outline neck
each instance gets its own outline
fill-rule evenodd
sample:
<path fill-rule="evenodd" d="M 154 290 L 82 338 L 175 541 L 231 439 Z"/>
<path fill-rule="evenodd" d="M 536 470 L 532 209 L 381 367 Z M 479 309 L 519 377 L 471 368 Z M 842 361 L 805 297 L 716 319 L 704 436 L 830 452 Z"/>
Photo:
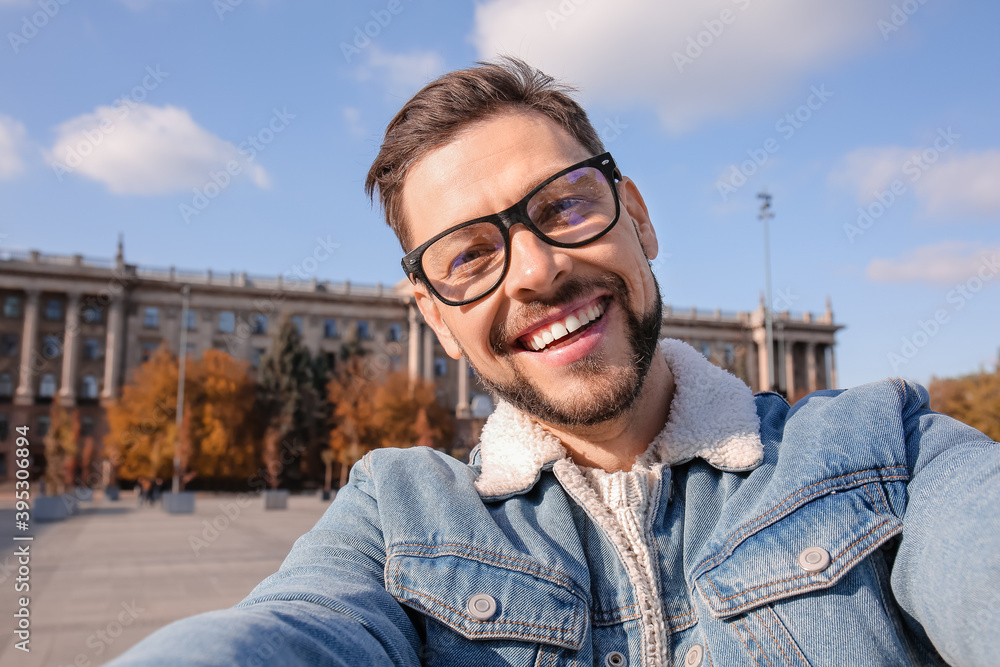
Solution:
<path fill-rule="evenodd" d="M 629 410 L 616 419 L 591 427 L 565 430 L 542 423 L 544 428 L 558 438 L 578 465 L 602 469 L 608 472 L 630 469 L 637 458 L 644 453 L 652 441 L 666 425 L 674 392 L 673 376 L 662 354 L 657 353 L 654 357 L 638 398 Z"/>

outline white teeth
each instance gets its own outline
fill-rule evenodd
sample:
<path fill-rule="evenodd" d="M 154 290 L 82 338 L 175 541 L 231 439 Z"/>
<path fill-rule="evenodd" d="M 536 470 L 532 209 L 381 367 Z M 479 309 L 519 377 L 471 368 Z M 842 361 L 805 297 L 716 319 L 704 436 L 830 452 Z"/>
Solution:
<path fill-rule="evenodd" d="M 535 351 L 540 351 L 553 342 L 562 338 L 602 316 L 605 309 L 601 302 L 590 306 L 586 309 L 570 315 L 560 322 L 555 322 L 543 331 L 537 332 L 526 343 L 528 347 Z"/>

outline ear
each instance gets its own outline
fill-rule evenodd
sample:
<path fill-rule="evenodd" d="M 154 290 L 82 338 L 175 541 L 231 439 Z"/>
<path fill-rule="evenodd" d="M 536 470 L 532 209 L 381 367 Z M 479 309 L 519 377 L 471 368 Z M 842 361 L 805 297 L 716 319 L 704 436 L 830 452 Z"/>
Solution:
<path fill-rule="evenodd" d="M 639 190 L 633 181 L 626 176 L 617 185 L 620 200 L 625 212 L 631 217 L 641 245 L 648 259 L 653 260 L 658 255 L 658 240 L 645 203 Z"/>
<path fill-rule="evenodd" d="M 416 303 L 426 323 L 433 329 L 446 353 L 452 358 L 458 360 L 462 355 L 461 348 L 455 339 L 449 327 L 444 322 L 440 310 L 441 304 L 430 294 L 425 285 L 418 281 L 414 286 L 414 294 Z"/>

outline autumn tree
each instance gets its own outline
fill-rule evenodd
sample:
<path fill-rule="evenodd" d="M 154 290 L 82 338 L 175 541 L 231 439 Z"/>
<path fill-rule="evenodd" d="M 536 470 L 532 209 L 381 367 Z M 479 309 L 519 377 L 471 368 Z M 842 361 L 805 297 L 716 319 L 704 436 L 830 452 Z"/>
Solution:
<path fill-rule="evenodd" d="M 80 427 L 78 415 L 65 409 L 55 402 L 50 411 L 50 425 L 44 440 L 46 462 L 45 475 L 47 490 L 52 496 L 64 493 L 67 487 L 72 484 L 75 459 L 77 453 Z"/>
<path fill-rule="evenodd" d="M 301 457 L 314 440 L 316 416 L 320 408 L 320 396 L 314 387 L 313 364 L 309 352 L 302 342 L 297 326 L 290 318 L 285 318 L 278 329 L 268 353 L 262 358 L 258 371 L 258 383 L 257 402 L 264 421 L 263 452 L 267 480 L 271 488 L 276 488 L 282 480 L 298 483 L 302 480 Z M 290 459 L 292 464 L 285 465 Z"/>
<path fill-rule="evenodd" d="M 933 410 L 949 415 L 981 431 L 995 441 L 1000 441 L 1000 365 L 990 373 L 983 371 L 957 378 L 933 379 L 928 387 L 931 398 L 931 406 Z"/>
<path fill-rule="evenodd" d="M 374 412 L 374 398 L 377 387 L 368 370 L 363 349 L 359 346 L 344 345 L 341 352 L 341 364 L 327 388 L 329 401 L 332 406 L 330 438 L 330 447 L 341 470 L 339 487 L 346 485 L 349 468 L 372 449 L 381 445 Z"/>

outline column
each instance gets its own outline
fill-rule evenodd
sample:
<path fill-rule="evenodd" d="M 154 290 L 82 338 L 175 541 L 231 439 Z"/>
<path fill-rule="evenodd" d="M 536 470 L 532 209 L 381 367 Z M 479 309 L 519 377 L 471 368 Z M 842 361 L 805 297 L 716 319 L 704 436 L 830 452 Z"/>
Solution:
<path fill-rule="evenodd" d="M 807 376 L 808 376 L 808 390 L 810 393 L 818 390 L 817 383 L 816 346 L 815 342 L 809 342 L 806 346 Z"/>
<path fill-rule="evenodd" d="M 829 346 L 830 358 L 830 389 L 834 389 L 838 388 L 837 372 L 834 352 L 835 346 L 832 342 Z"/>
<path fill-rule="evenodd" d="M 756 342 L 752 339 L 746 343 L 746 357 L 745 362 L 748 381 L 754 391 L 761 391 L 761 381 L 758 373 L 757 346 Z"/>
<path fill-rule="evenodd" d="M 106 401 L 112 401 L 116 398 L 120 377 L 120 371 L 124 349 L 123 312 L 124 305 L 122 296 L 112 296 L 108 311 L 107 322 L 107 330 L 105 352 L 105 370 L 104 385 L 101 398 Z"/>
<path fill-rule="evenodd" d="M 22 405 L 30 405 L 34 403 L 35 390 L 33 384 L 33 378 L 34 374 L 32 365 L 38 354 L 36 348 L 37 343 L 39 308 L 39 300 L 40 294 L 38 290 L 27 290 L 24 312 L 24 319 L 21 344 L 21 362 L 19 380 L 14 399 L 15 404 Z"/>
<path fill-rule="evenodd" d="M 423 330 L 423 375 L 426 380 L 432 382 L 434 381 L 434 341 L 435 335 L 430 326 L 425 324 Z"/>
<path fill-rule="evenodd" d="M 412 301 L 409 305 L 409 315 L 408 364 L 409 378 L 413 380 L 419 377 L 420 361 L 420 322 L 418 318 L 418 309 Z"/>
<path fill-rule="evenodd" d="M 795 394 L 794 342 L 789 340 L 785 340 L 784 345 L 785 367 L 785 381 L 787 398 L 791 401 Z"/>
<path fill-rule="evenodd" d="M 69 292 L 67 296 L 67 301 L 65 315 L 65 328 L 63 348 L 63 356 L 62 379 L 59 395 L 60 402 L 65 406 L 70 407 L 76 404 L 76 381 L 79 351 L 78 347 L 80 294 L 75 292 Z"/>
<path fill-rule="evenodd" d="M 458 399 L 456 407 L 456 417 L 460 419 L 467 418 L 471 416 L 469 396 L 469 363 L 464 353 L 458 361 Z"/>

